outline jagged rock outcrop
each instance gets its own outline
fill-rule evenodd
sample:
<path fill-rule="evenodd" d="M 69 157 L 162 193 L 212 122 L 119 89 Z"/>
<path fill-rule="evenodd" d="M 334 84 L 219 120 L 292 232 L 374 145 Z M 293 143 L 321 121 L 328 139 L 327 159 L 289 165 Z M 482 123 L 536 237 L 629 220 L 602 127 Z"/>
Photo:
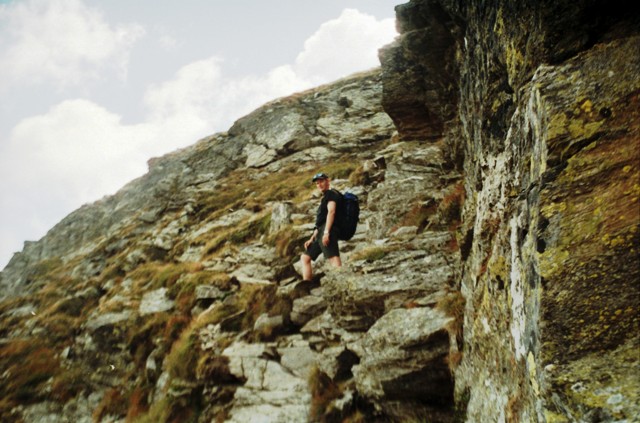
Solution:
<path fill-rule="evenodd" d="M 192 146 L 149 162 L 149 173 L 109 197 L 73 212 L 39 241 L 28 243 L 0 274 L 0 420 L 9 422 L 72 421 L 231 421 L 235 422 L 348 421 L 512 422 L 638 421 L 640 402 L 638 280 L 640 276 L 639 144 L 640 19 L 637 13 L 598 0 L 541 2 L 413 0 L 396 8 L 400 37 L 380 52 L 382 68 L 272 102 L 238 120 L 228 132 L 205 138 Z M 298 276 L 300 247 L 310 234 L 319 197 L 308 180 L 319 168 L 332 175 L 334 188 L 354 191 L 362 203 L 361 221 L 354 239 L 341 245 L 345 266 L 338 271 L 319 259 L 312 282 Z"/>

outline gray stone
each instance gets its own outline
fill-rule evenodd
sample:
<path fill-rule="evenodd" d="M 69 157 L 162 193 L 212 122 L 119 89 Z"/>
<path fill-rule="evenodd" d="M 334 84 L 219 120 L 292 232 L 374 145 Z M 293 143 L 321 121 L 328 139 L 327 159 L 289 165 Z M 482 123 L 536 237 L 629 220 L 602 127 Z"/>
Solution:
<path fill-rule="evenodd" d="M 390 251 L 384 259 L 368 264 L 361 264 L 363 274 L 344 268 L 338 272 L 329 273 L 323 281 L 324 294 L 331 313 L 337 324 L 348 330 L 366 330 L 379 318 L 392 309 L 402 307 L 407 303 L 423 297 L 429 297 L 433 303 L 445 295 L 445 290 L 454 279 L 457 263 L 454 258 L 441 253 L 428 254 L 428 250 L 408 250 Z"/>
<path fill-rule="evenodd" d="M 271 222 L 269 232 L 274 233 L 285 227 L 291 223 L 291 216 L 293 208 L 292 204 L 287 202 L 281 202 L 277 203 L 274 203 L 271 208 L 272 212 L 271 217 Z"/>
<path fill-rule="evenodd" d="M 303 346 L 294 346 L 279 348 L 277 350 L 280 356 L 280 364 L 285 368 L 297 376 L 306 380 L 307 380 L 316 361 L 317 353 L 310 349 L 309 345 L 305 342 Z"/>
<path fill-rule="evenodd" d="M 266 165 L 272 162 L 276 159 L 277 155 L 276 151 L 268 148 L 262 145 L 249 144 L 244 147 L 243 152 L 247 157 L 245 164 L 245 166 L 250 167 L 261 167 Z"/>
<path fill-rule="evenodd" d="M 171 310 L 174 306 L 176 302 L 166 297 L 167 289 L 165 288 L 160 288 L 158 289 L 144 294 L 139 307 L 139 313 L 143 315 Z"/>
<path fill-rule="evenodd" d="M 307 391 L 306 379 L 298 378 L 280 364 L 269 359 L 261 358 L 270 355 L 270 346 L 266 344 L 249 344 L 237 342 L 224 350 L 223 354 L 229 358 L 229 368 L 232 374 L 244 380 L 244 385 L 236 390 L 233 406 L 230 413 L 231 417 L 228 421 L 239 422 L 252 421 L 271 422 L 304 421 L 308 412 L 310 401 L 310 396 Z"/>
<path fill-rule="evenodd" d="M 195 300 L 216 300 L 224 298 L 225 294 L 223 291 L 216 287 L 211 285 L 198 285 L 195 290 Z"/>
<path fill-rule="evenodd" d="M 377 398 L 389 397 L 394 398 L 404 395 L 407 399 L 414 398 L 436 403 L 440 400 L 451 401 L 453 393 L 453 384 L 445 359 L 449 352 L 449 334 L 446 327 L 453 319 L 436 310 L 426 307 L 392 310 L 377 321 L 360 341 L 354 344 L 354 351 L 360 358 L 360 363 L 352 368 L 358 391 L 368 397 Z"/>
<path fill-rule="evenodd" d="M 315 317 L 321 314 L 326 309 L 327 305 L 324 298 L 319 296 L 310 295 L 294 300 L 291 315 L 291 321 L 298 326 L 302 326 Z"/>
<path fill-rule="evenodd" d="M 94 331 L 101 327 L 114 325 L 121 322 L 128 320 L 133 316 L 133 312 L 129 310 L 126 310 L 121 312 L 106 313 L 98 315 L 93 316 L 87 321 L 86 326 L 89 330 Z"/>
<path fill-rule="evenodd" d="M 284 319 L 282 315 L 270 316 L 266 313 L 259 316 L 256 320 L 254 327 L 254 332 L 265 333 L 272 333 L 276 332 L 284 327 Z"/>

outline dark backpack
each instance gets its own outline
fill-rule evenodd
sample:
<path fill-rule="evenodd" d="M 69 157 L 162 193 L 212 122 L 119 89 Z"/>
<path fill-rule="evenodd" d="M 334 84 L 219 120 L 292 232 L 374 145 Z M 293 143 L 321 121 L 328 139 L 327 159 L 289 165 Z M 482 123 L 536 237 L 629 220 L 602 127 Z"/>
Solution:
<path fill-rule="evenodd" d="M 336 190 L 337 193 L 341 195 L 342 199 L 341 203 L 338 208 L 337 215 L 339 230 L 338 239 L 344 241 L 350 240 L 355 234 L 359 218 L 360 209 L 358 197 L 354 194 L 349 192 L 342 194 Z"/>

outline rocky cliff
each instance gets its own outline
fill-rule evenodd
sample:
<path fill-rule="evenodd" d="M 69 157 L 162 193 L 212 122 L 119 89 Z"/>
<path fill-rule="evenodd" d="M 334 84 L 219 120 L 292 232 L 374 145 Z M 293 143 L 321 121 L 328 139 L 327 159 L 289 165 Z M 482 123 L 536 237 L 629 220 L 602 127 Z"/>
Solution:
<path fill-rule="evenodd" d="M 377 421 L 482 422 L 640 421 L 639 293 L 640 157 L 638 94 L 640 87 L 640 22 L 638 13 L 600 1 L 512 2 L 461 2 L 445 0 L 413 0 L 396 8 L 399 38 L 380 52 L 382 68 L 273 102 L 238 120 L 227 132 L 208 137 L 187 148 L 149 162 L 149 172 L 111 197 L 73 212 L 38 242 L 28 243 L 0 274 L 0 415 L 3 421 L 44 422 Z M 301 243 L 310 235 L 318 196 L 309 179 L 319 168 L 332 176 L 334 188 L 355 192 L 361 199 L 361 223 L 354 239 L 341 245 L 345 267 L 336 270 L 319 262 L 313 282 L 301 281 L 298 265 Z"/>
<path fill-rule="evenodd" d="M 638 199 L 640 152 L 638 105 L 640 62 L 639 13 L 616 4 L 594 1 L 568 2 L 484 2 L 414 1 L 397 8 L 402 37 L 381 56 L 386 72 L 384 106 L 399 127 L 401 139 L 443 140 L 456 164 L 461 157 L 466 196 L 458 235 L 462 265 L 459 287 L 465 300 L 462 359 L 454 374 L 457 406 L 464 406 L 467 421 L 638 421 L 638 320 L 640 265 L 638 228 L 640 217 Z"/>

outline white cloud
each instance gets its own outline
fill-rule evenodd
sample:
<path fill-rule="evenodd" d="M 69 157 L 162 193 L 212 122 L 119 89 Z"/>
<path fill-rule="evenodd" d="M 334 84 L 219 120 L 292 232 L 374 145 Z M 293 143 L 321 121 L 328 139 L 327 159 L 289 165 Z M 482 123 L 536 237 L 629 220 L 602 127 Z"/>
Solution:
<path fill-rule="evenodd" d="M 324 82 L 334 80 L 354 72 L 379 66 L 378 49 L 384 45 L 390 43 L 397 34 L 394 19 L 387 19 L 378 21 L 375 17 L 362 13 L 354 9 L 345 9 L 337 19 L 331 20 L 321 25 L 317 32 L 304 42 L 304 50 L 296 57 L 295 70 L 303 78 L 307 78 Z"/>
<path fill-rule="evenodd" d="M 104 69 L 115 71 L 120 78 L 125 78 L 130 51 L 135 41 L 144 34 L 144 30 L 140 25 L 132 24 L 113 27 L 109 25 L 99 11 L 87 7 L 79 0 L 26 0 L 12 3 L 0 8 L 0 20 L 6 23 L 0 44 L 0 67 L 4 75 L 0 83 L 8 85 L 17 83 L 28 84 L 52 82 L 60 87 L 79 84 L 89 80 L 98 78 Z"/>
<path fill-rule="evenodd" d="M 152 119 L 158 120 L 167 118 L 179 114 L 199 115 L 207 106 L 215 101 L 216 91 L 222 84 L 222 77 L 221 60 L 215 57 L 195 62 L 182 67 L 177 73 L 175 79 L 151 86 L 145 95 L 145 104 L 149 107 Z"/>
<path fill-rule="evenodd" d="M 36 193 L 40 191 L 55 192 L 62 188 L 65 195 L 58 200 L 68 206 L 99 198 L 106 193 L 112 193 L 137 174 L 144 172 L 145 168 L 141 147 L 147 143 L 153 132 L 148 125 L 125 126 L 120 123 L 120 117 L 87 100 L 68 100 L 54 107 L 45 114 L 23 120 L 12 131 L 10 142 L 3 150 L 1 164 L 4 172 L 14 176 L 14 186 L 21 194 Z"/>

